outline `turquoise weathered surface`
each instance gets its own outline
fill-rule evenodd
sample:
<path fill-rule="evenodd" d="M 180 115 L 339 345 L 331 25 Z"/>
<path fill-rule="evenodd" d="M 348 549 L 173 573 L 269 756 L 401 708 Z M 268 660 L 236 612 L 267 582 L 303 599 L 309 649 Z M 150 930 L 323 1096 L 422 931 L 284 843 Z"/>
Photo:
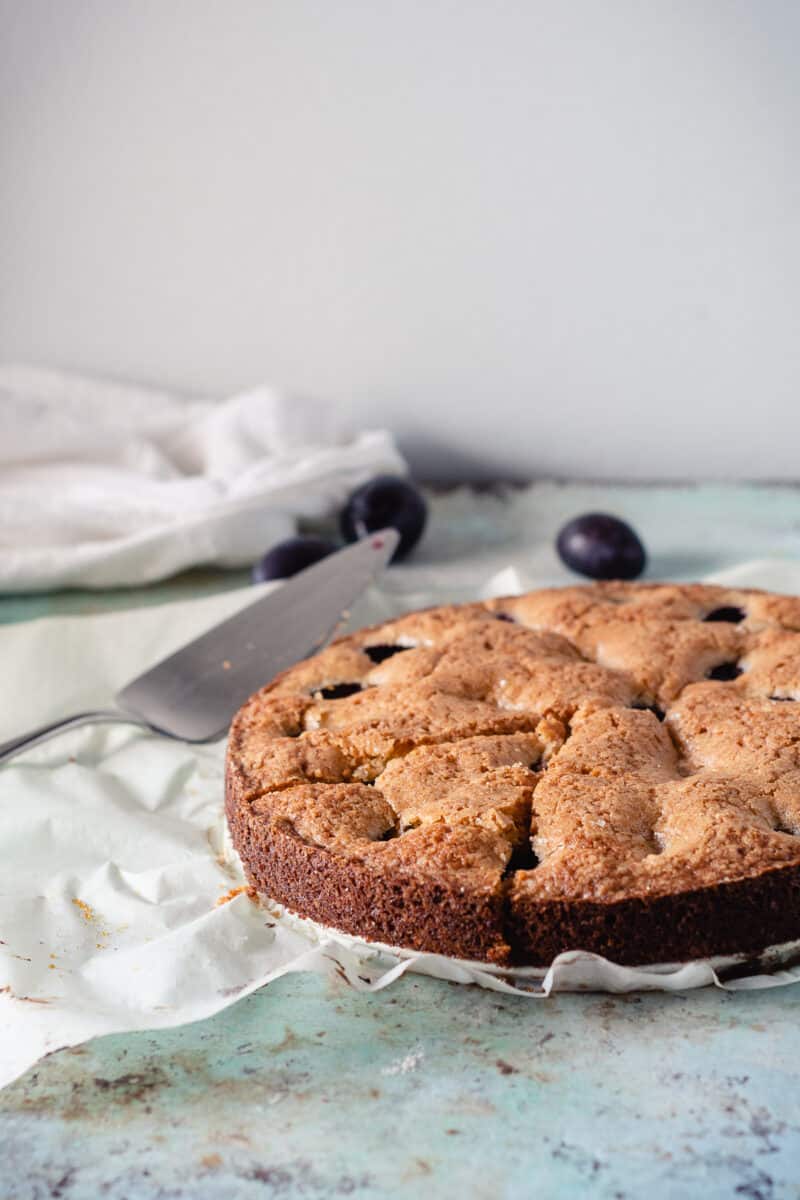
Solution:
<path fill-rule="evenodd" d="M 405 977 L 383 994 L 361 996 L 312 976 L 292 976 L 273 984 L 208 1021 L 170 1031 L 110 1037 L 51 1056 L 0 1094 L 0 1196 L 5 1200 L 150 1200 L 361 1197 L 475 1197 L 488 1200 L 577 1197 L 779 1200 L 800 1195 L 800 994 L 796 987 L 728 995 L 715 989 L 677 995 L 559 996 L 533 1002 L 422 978 Z M 758 555 L 800 553 L 800 493 L 788 488 L 611 489 L 565 488 L 547 492 L 548 519 L 589 507 L 611 507 L 639 524 L 653 552 L 653 575 L 687 577 Z M 522 538 L 512 513 L 496 499 L 475 507 L 455 496 L 440 502 L 422 565 L 440 553 L 455 559 L 477 543 L 490 546 L 498 561 Z M 239 584 L 243 575 L 208 574 L 140 592 L 0 599 L 0 621 L 157 602 Z"/>
<path fill-rule="evenodd" d="M 537 1004 L 429 979 L 403 979 L 390 993 L 364 997 L 311 976 L 283 979 L 209 1021 L 167 1032 L 111 1037 L 51 1057 L 0 1095 L 4 1196 L 74 1200 L 161 1198 L 360 1197 L 468 1196 L 477 1198 L 694 1196 L 764 1200 L 798 1195 L 800 1154 L 798 993 L 793 989 L 728 996 L 713 989 L 687 995 L 557 996 Z"/>

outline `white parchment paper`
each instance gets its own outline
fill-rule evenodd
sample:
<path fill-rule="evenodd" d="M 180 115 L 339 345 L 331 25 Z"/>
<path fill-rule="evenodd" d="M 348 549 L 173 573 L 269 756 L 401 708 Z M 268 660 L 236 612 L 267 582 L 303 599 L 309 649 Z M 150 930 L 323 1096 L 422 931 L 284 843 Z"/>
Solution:
<path fill-rule="evenodd" d="M 530 997 L 542 997 L 554 990 L 686 989 L 712 984 L 733 988 L 775 987 L 800 979 L 795 966 L 753 972 L 723 984 L 718 973 L 734 960 L 714 960 L 640 970 L 621 967 L 575 949 L 541 971 L 496 972 L 484 966 L 372 946 L 253 903 L 241 886 L 238 863 L 226 845 L 221 815 L 224 744 L 192 747 L 119 726 L 79 729 L 34 749 L 0 770 L 0 1086 L 10 1082 L 46 1053 L 106 1033 L 177 1025 L 209 1016 L 284 973 L 303 971 L 343 975 L 358 990 L 378 992 L 408 970 Z M 220 596 L 126 613 L 41 620 L 0 629 L 0 662 L 4 671 L 0 739 L 57 716 L 109 702 L 117 687 L 195 635 L 254 599 L 253 588 Z M 445 574 L 407 590 L 403 571 L 389 575 L 357 608 L 353 624 L 380 619 L 416 605 L 446 600 L 454 591 Z M 800 592 L 800 564 L 782 561 L 749 563 L 714 579 Z M 501 594 L 537 584 L 510 566 L 474 585 L 473 594 Z"/>

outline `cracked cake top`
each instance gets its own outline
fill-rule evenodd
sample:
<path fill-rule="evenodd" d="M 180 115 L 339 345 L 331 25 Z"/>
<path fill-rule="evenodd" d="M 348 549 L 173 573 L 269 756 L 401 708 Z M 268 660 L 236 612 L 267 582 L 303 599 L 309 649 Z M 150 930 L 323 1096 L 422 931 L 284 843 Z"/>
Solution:
<path fill-rule="evenodd" d="M 228 819 L 252 883 L 299 913 L 369 938 L 474 957 L 541 961 L 541 956 L 580 944 L 630 961 L 650 920 L 656 957 L 664 947 L 689 955 L 733 948 L 730 921 L 738 921 L 739 946 L 764 936 L 764 945 L 800 933 L 800 915 L 774 920 L 776 871 L 785 887 L 797 887 L 800 861 L 800 646 L 800 599 L 703 585 L 607 584 L 536 591 L 523 596 L 417 612 L 347 637 L 280 676 L 246 703 L 232 726 L 228 756 Z"/>

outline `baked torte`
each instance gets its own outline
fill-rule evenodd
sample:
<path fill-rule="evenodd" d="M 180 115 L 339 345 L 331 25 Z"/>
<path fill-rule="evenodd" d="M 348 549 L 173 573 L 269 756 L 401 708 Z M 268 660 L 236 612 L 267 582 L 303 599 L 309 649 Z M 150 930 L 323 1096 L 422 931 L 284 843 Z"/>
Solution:
<path fill-rule="evenodd" d="M 348 636 L 279 676 L 244 705 L 232 725 L 228 748 L 226 802 L 230 831 L 253 888 L 300 915 L 372 941 L 489 962 L 547 965 L 558 951 L 584 948 L 625 964 L 681 960 L 715 954 L 753 952 L 800 936 L 800 598 L 713 586 L 605 583 L 539 591 L 489 602 L 424 610 Z"/>

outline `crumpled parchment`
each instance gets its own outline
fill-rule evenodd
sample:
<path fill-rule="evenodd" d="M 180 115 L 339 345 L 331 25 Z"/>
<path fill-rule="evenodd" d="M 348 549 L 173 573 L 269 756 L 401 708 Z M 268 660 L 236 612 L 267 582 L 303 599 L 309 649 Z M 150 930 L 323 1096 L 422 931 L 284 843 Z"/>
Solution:
<path fill-rule="evenodd" d="M 735 960 L 714 960 L 642 970 L 618 966 L 577 950 L 560 956 L 547 970 L 504 972 L 430 955 L 374 947 L 250 901 L 237 862 L 226 844 L 222 817 L 224 742 L 192 747 L 121 725 L 78 729 L 37 747 L 0 769 L 0 1086 L 10 1082 L 46 1053 L 102 1034 L 177 1025 L 209 1016 L 283 974 L 301 971 L 344 975 L 356 990 L 379 991 L 408 970 L 537 999 L 556 990 L 677 990 L 713 984 L 737 989 L 780 986 L 800 979 L 798 967 L 786 967 L 723 981 L 720 972 Z M 254 599 L 253 588 L 214 597 L 125 613 L 48 619 L 0 629 L 0 656 L 7 685 L 0 715 L 0 739 L 70 711 L 108 703 L 117 687 L 192 637 Z M 716 579 L 800 591 L 800 563 L 747 564 Z M 412 606 L 408 593 L 385 583 L 368 594 L 354 613 L 354 624 L 379 619 Z M 484 595 L 517 591 L 533 583 L 509 567 L 474 589 Z M 413 595 L 413 604 L 445 599 L 431 587 Z"/>

